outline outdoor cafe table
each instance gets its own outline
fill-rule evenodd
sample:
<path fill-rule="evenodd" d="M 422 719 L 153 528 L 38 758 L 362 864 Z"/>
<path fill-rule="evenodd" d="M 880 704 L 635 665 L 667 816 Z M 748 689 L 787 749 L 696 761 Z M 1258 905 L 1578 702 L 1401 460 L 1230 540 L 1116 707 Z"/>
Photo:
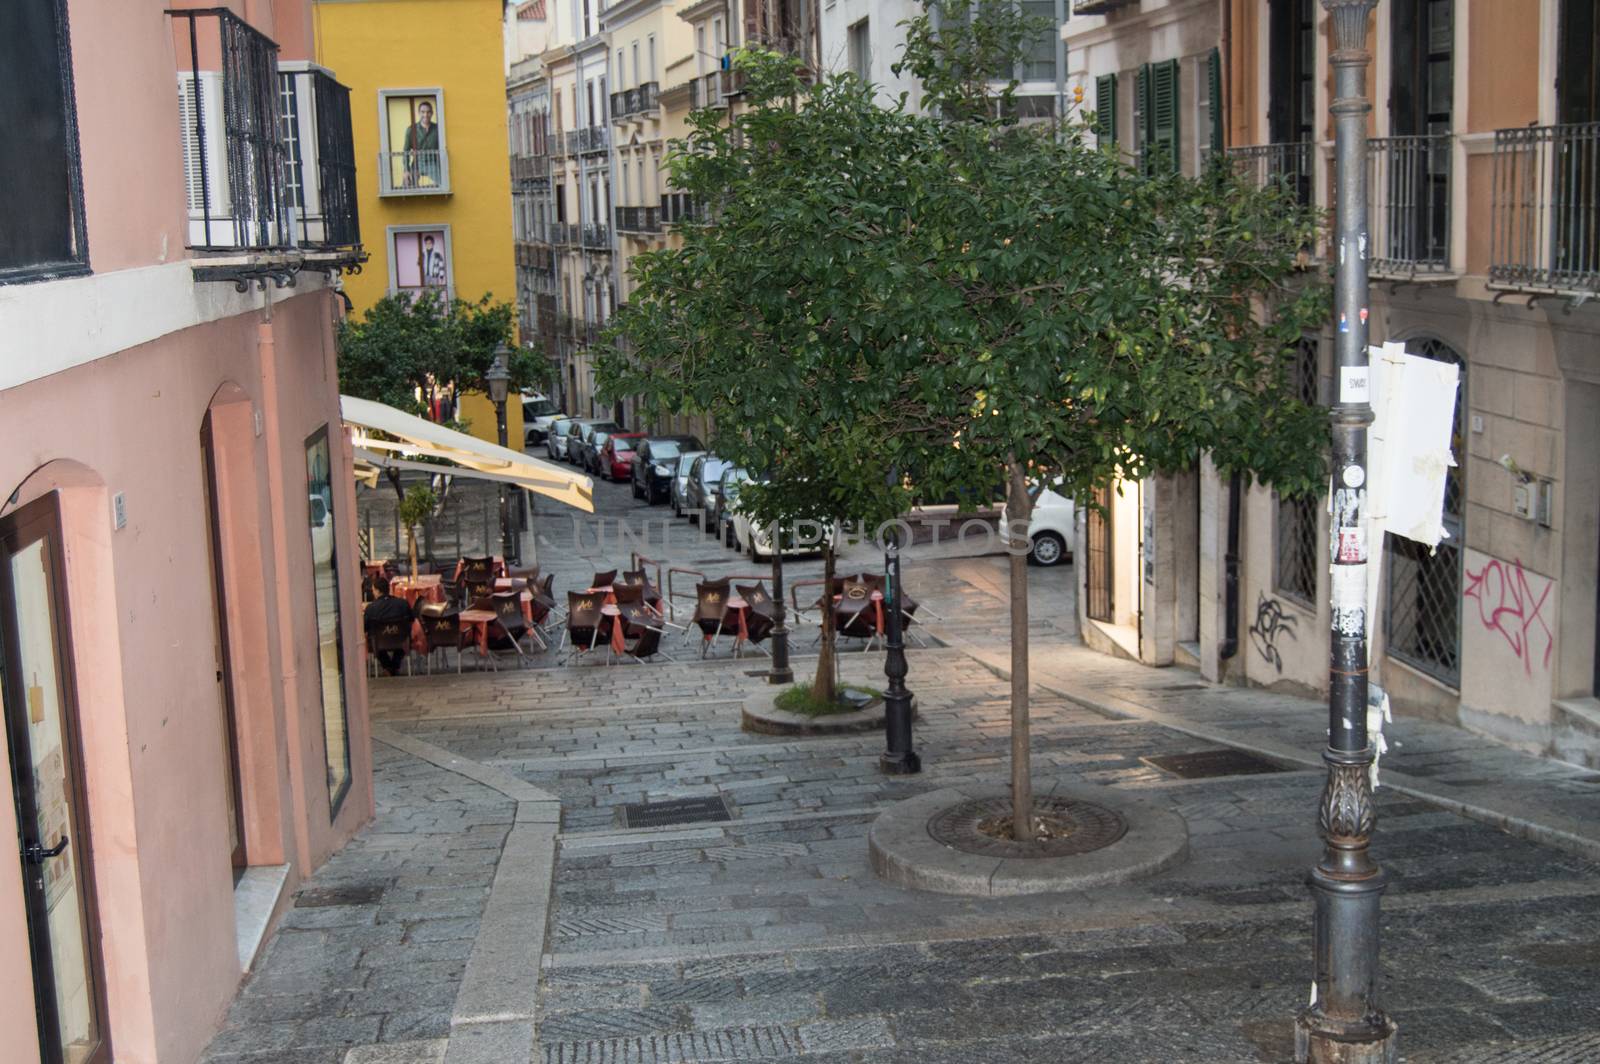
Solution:
<path fill-rule="evenodd" d="M 748 602 L 738 596 L 731 596 L 725 601 L 724 614 L 724 627 L 729 614 L 733 614 L 736 622 L 736 646 L 749 641 L 747 615 L 750 608 Z"/>
<path fill-rule="evenodd" d="M 413 577 L 397 577 L 390 581 L 391 594 L 404 598 L 414 609 L 419 599 L 432 603 L 444 602 L 444 593 L 441 576 L 437 574 L 424 574 Z"/>
<path fill-rule="evenodd" d="M 884 600 L 883 592 L 876 590 L 872 590 L 868 597 L 873 606 L 874 611 L 873 620 L 877 634 L 881 635 L 885 634 L 885 621 L 883 604 Z M 834 604 L 842 602 L 843 594 L 832 596 Z M 835 623 L 836 629 L 841 619 L 835 606 Z"/>

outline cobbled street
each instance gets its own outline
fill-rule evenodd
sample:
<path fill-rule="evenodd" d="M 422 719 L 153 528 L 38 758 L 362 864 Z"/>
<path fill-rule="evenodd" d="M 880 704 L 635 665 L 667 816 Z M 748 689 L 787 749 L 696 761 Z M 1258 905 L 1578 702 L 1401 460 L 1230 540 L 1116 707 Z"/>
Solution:
<path fill-rule="evenodd" d="M 1071 568 L 1031 569 L 1035 777 L 1125 788 L 1182 814 L 1190 831 L 1188 859 L 1149 880 L 1086 892 L 977 900 L 910 891 L 882 883 L 869 867 L 865 834 L 880 810 L 933 788 L 1006 779 L 1009 735 L 1004 555 L 966 556 L 946 544 L 909 551 L 905 587 L 924 604 L 923 639 L 908 652 L 923 774 L 899 779 L 878 772 L 882 733 L 806 738 L 757 736 L 740 730 L 740 701 L 764 687 L 765 657 L 696 659 L 696 648 L 671 635 L 672 662 L 560 665 L 561 652 L 541 654 L 532 667 L 373 680 L 378 817 L 311 880 L 286 914 L 205 1059 L 216 1064 L 414 1064 L 479 1060 L 557 1064 L 802 1058 L 811 1063 L 1288 1061 L 1293 1017 L 1311 989 L 1311 903 L 1303 879 L 1321 850 L 1315 827 L 1324 707 L 1286 694 L 1211 686 L 1184 669 L 1153 670 L 1084 650 L 1075 633 Z M 1515 753 L 1446 726 L 1402 718 L 1390 730 L 1374 853 L 1393 878 L 1383 906 L 1383 1002 L 1400 1024 L 1402 1059 L 1413 1062 L 1575 1062 L 1600 1060 L 1600 775 Z M 625 486 L 596 484 L 598 517 L 573 520 L 546 503 L 534 517 L 538 557 L 562 594 L 638 551 L 669 566 L 716 574 L 759 571 L 666 510 L 632 503 Z M 1266 755 L 1282 770 L 1185 781 L 1145 759 L 1225 746 Z M 729 819 L 629 828 L 625 804 L 720 797 Z M 845 644 L 843 678 L 882 687 L 883 651 Z M 800 677 L 815 665 L 812 624 L 794 635 Z M 858 547 L 840 571 L 882 563 L 870 548 Z M 785 565 L 789 580 L 815 578 L 818 561 Z M 619 524 L 647 533 L 623 542 Z"/>

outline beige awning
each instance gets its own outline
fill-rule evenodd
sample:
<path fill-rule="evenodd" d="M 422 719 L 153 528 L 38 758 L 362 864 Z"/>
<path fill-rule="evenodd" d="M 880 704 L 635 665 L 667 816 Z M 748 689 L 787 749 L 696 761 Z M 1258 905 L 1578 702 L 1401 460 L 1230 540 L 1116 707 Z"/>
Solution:
<path fill-rule="evenodd" d="M 358 473 L 387 467 L 449 473 L 504 482 L 532 491 L 587 512 L 593 512 L 592 482 L 589 477 L 414 416 L 381 403 L 341 395 L 342 419 L 355 430 L 356 465 Z M 446 460 L 458 467 L 455 471 L 411 460 L 424 457 Z"/>

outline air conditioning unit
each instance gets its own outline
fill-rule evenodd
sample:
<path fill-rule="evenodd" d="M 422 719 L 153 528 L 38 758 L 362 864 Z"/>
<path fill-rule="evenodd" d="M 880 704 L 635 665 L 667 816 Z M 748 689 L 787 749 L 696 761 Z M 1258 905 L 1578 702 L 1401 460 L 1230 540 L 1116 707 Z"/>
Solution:
<path fill-rule="evenodd" d="M 229 193 L 226 144 L 223 115 L 221 73 L 201 71 L 197 74 L 188 72 L 178 74 L 178 93 L 190 247 L 227 246 L 236 243 Z M 208 212 L 210 224 L 208 234 L 206 225 Z"/>

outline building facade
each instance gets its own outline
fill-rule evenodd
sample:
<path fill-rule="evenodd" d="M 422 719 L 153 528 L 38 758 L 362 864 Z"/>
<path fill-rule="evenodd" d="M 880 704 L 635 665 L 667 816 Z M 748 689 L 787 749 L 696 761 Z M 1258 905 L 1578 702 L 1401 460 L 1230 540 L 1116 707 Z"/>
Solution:
<path fill-rule="evenodd" d="M 0 45 L 0 85 L 42 107 L 9 144 L 16 182 L 0 216 L 0 482 L 0 686 L 7 725 L 0 816 L 22 852 L 0 879 L 0 1016 L 7 1060 L 182 1064 L 199 1058 L 267 930 L 299 884 L 373 814 L 350 448 L 340 421 L 333 343 L 339 274 L 362 263 L 348 92 L 316 58 L 309 0 L 204 6 L 137 0 L 111 5 L 54 0 L 20 7 Z"/>
<path fill-rule="evenodd" d="M 1462 376 L 1444 518 L 1448 536 L 1433 552 L 1392 536 L 1371 549 L 1384 571 L 1371 649 L 1372 670 L 1399 710 L 1457 723 L 1516 747 L 1596 764 L 1600 486 L 1587 471 L 1597 422 L 1600 268 L 1595 191 L 1600 165 L 1600 84 L 1595 7 L 1585 0 L 1395 0 L 1379 6 L 1370 26 L 1372 117 L 1368 175 L 1372 343 L 1401 342 L 1410 353 L 1459 365 Z M 1190 476 L 1151 481 L 1114 505 L 1109 530 L 1086 521 L 1078 542 L 1081 611 L 1090 640 L 1155 664 L 1189 660 L 1212 678 L 1321 693 L 1327 690 L 1327 501 L 1279 499 L 1268 487 L 1234 488 L 1202 468 Z M 1315 0 L 1227 0 L 1214 15 L 1222 74 L 1223 139 L 1232 164 L 1262 180 L 1284 181 L 1303 202 L 1334 208 L 1328 18 Z M 1305 338 L 1292 356 L 1304 398 L 1331 402 L 1332 331 Z M 1150 39 L 1134 27 L 1171 6 L 1107 3 L 1101 32 Z M 1326 248 L 1308 249 L 1308 269 L 1325 269 Z"/>
<path fill-rule="evenodd" d="M 345 286 L 358 314 L 386 295 L 431 293 L 475 302 L 485 296 L 511 304 L 518 298 L 512 227 L 508 225 L 511 175 L 503 58 L 506 49 L 502 0 L 314 0 L 318 60 L 339 70 L 351 89 L 355 144 L 363 175 L 358 184 L 360 208 L 369 233 L 371 262 Z M 475 436 L 496 440 L 494 407 L 480 394 L 465 395 L 458 414 Z M 522 438 L 520 403 L 507 407 L 509 439 Z"/>

